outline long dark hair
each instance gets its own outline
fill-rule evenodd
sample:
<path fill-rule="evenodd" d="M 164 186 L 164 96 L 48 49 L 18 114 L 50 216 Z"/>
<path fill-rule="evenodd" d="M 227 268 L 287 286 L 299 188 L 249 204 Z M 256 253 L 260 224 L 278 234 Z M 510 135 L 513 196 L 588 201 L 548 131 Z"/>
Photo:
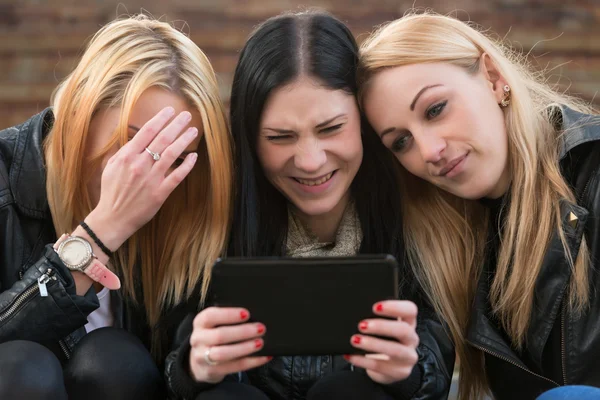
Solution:
<path fill-rule="evenodd" d="M 234 77 L 230 103 L 231 127 L 236 149 L 235 153 L 237 193 L 235 199 L 233 227 L 229 253 L 236 256 L 265 256 L 284 255 L 285 243 L 288 227 L 287 200 L 266 178 L 257 158 L 256 143 L 264 106 L 272 90 L 288 84 L 301 75 L 311 76 L 329 89 L 342 90 L 357 96 L 356 72 L 358 61 L 358 47 L 350 30 L 340 21 L 331 15 L 320 12 L 305 12 L 298 14 L 286 14 L 268 19 L 254 31 L 242 49 Z M 355 202 L 363 234 L 360 253 L 389 253 L 401 258 L 401 223 L 400 196 L 398 188 L 398 165 L 361 114 L 362 127 L 363 161 L 350 189 Z"/>

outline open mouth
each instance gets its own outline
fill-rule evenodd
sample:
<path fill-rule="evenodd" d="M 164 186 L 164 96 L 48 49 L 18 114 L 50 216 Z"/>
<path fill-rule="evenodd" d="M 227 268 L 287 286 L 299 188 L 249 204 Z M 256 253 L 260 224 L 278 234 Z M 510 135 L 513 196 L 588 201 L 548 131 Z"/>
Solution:
<path fill-rule="evenodd" d="M 308 186 L 316 186 L 321 185 L 325 183 L 331 179 L 337 171 L 338 170 L 335 170 L 326 175 L 323 176 L 316 179 L 312 179 L 311 181 L 310 179 L 292 178 L 301 184 Z"/>

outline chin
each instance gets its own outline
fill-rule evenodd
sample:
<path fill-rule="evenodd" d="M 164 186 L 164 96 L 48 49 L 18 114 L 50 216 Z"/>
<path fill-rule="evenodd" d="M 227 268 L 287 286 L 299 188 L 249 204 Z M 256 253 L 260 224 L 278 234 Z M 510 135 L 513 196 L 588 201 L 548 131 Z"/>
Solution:
<path fill-rule="evenodd" d="M 332 211 L 337 203 L 333 204 L 333 202 L 325 201 L 320 201 L 315 201 L 298 203 L 294 203 L 294 206 L 302 213 L 307 216 L 321 216 L 326 214 Z"/>

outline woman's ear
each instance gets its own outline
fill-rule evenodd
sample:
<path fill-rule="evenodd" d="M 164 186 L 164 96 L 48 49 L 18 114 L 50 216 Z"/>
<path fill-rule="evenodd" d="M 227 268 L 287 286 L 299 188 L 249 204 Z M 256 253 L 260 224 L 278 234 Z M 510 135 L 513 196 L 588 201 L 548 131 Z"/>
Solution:
<path fill-rule="evenodd" d="M 480 71 L 483 75 L 483 76 L 487 81 L 490 89 L 493 93 L 498 103 L 500 103 L 506 96 L 505 87 L 508 83 L 506 81 L 491 58 L 487 53 L 482 53 L 480 60 Z"/>

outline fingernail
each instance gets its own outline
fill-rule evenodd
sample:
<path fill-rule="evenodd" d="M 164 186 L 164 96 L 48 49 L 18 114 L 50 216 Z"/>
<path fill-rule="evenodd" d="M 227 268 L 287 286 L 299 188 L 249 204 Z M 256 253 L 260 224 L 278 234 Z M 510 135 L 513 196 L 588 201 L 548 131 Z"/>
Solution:
<path fill-rule="evenodd" d="M 254 343 L 255 348 L 258 349 L 262 347 L 262 340 L 258 339 L 256 339 Z"/>
<path fill-rule="evenodd" d="M 356 344 L 360 344 L 361 342 L 361 337 L 357 335 L 354 335 L 352 338 L 352 343 Z"/>
<path fill-rule="evenodd" d="M 175 111 L 173 107 L 166 107 L 165 110 L 166 115 L 171 116 L 175 113 Z"/>
<path fill-rule="evenodd" d="M 262 325 L 259 325 L 257 330 L 258 334 L 261 334 L 265 332 L 265 326 L 261 324 Z"/>
<path fill-rule="evenodd" d="M 183 121 L 185 121 L 186 122 L 191 120 L 191 114 L 188 112 L 186 111 L 182 113 L 182 117 Z"/>
<path fill-rule="evenodd" d="M 368 326 L 368 322 L 366 321 L 361 321 L 359 325 L 359 330 L 363 331 L 366 330 L 367 330 Z"/>
<path fill-rule="evenodd" d="M 198 129 L 194 127 L 193 127 L 189 129 L 189 135 L 193 138 L 195 138 L 196 137 L 198 133 Z"/>
<path fill-rule="evenodd" d="M 346 354 L 342 356 L 344 357 L 343 358 L 348 361 L 350 360 L 350 355 Z"/>
<path fill-rule="evenodd" d="M 375 307 L 376 311 L 379 312 L 383 311 L 383 307 L 382 303 L 377 303 Z"/>
<path fill-rule="evenodd" d="M 198 154 L 196 153 L 191 153 L 190 158 L 191 156 L 191 161 L 194 162 L 197 160 L 198 156 Z"/>
<path fill-rule="evenodd" d="M 241 311 L 240 314 L 240 316 L 242 320 L 246 320 L 249 316 L 248 312 L 244 311 Z"/>
<path fill-rule="evenodd" d="M 273 356 L 267 356 L 268 361 L 271 361 L 273 358 Z"/>

